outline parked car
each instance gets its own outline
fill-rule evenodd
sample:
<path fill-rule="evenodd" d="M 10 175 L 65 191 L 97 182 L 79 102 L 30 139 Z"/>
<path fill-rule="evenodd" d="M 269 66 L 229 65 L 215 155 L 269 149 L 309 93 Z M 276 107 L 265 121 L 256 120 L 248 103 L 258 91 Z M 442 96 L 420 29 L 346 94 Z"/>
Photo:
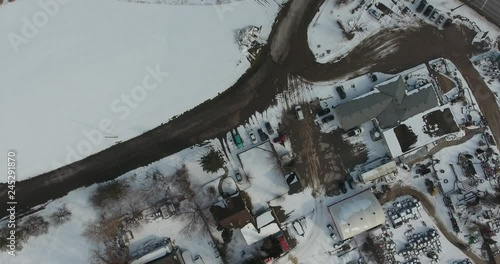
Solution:
<path fill-rule="evenodd" d="M 370 77 L 372 82 L 376 82 L 378 79 L 378 78 L 375 74 L 371 74 Z"/>
<path fill-rule="evenodd" d="M 235 134 L 233 134 L 233 139 L 237 148 L 239 149 L 243 148 L 244 144 L 243 146 L 243 140 L 242 140 L 240 135 L 237 133 Z"/>
<path fill-rule="evenodd" d="M 253 132 L 254 131 L 249 131 L 248 134 L 253 144 L 254 142 L 254 144 L 257 143 L 257 139 Z"/>
<path fill-rule="evenodd" d="M 328 114 L 332 111 L 331 110 L 330 108 L 325 108 L 323 109 L 318 112 L 318 116 L 320 117 Z"/>
<path fill-rule="evenodd" d="M 334 116 L 333 115 L 329 115 L 321 119 L 322 123 L 327 123 L 334 120 Z"/>
<path fill-rule="evenodd" d="M 327 227 L 330 232 L 334 233 L 334 229 L 332 225 L 330 224 L 328 224 Z"/>
<path fill-rule="evenodd" d="M 261 141 L 265 141 L 269 139 L 269 137 L 262 129 L 258 129 L 257 132 Z"/>
<path fill-rule="evenodd" d="M 436 19 L 439 13 L 438 10 L 434 10 L 431 14 L 430 16 L 430 20 L 432 21 Z"/>
<path fill-rule="evenodd" d="M 445 17 L 443 17 L 445 16 L 441 14 L 436 21 L 436 24 L 439 25 L 443 22 Z"/>
<path fill-rule="evenodd" d="M 428 17 L 434 9 L 435 8 L 431 5 L 428 5 L 423 14 L 424 16 Z"/>
<path fill-rule="evenodd" d="M 242 183 L 243 181 L 243 179 L 240 172 L 238 171 L 235 172 L 235 177 L 238 183 Z"/>
<path fill-rule="evenodd" d="M 370 9 L 372 8 L 368 9 L 368 13 L 372 15 L 372 16 L 378 20 L 379 19 L 380 19 L 382 14 L 374 9 Z"/>
<path fill-rule="evenodd" d="M 303 112 L 301 107 L 297 105 L 296 107 L 295 105 L 295 110 L 297 119 L 299 120 L 303 120 L 304 118 Z"/>
<path fill-rule="evenodd" d="M 355 128 L 354 128 L 348 131 L 342 135 L 342 138 L 345 139 L 352 137 L 357 136 L 363 132 L 363 128 L 357 127 Z"/>
<path fill-rule="evenodd" d="M 342 85 L 337 87 L 336 86 L 336 90 L 338 94 L 341 99 L 345 99 L 346 97 L 346 95 L 344 87 Z"/>
<path fill-rule="evenodd" d="M 298 235 L 303 236 L 304 236 L 304 231 L 302 226 L 300 222 L 298 221 L 294 221 L 293 224 L 293 226 Z"/>
<path fill-rule="evenodd" d="M 419 4 L 417 8 L 416 7 L 416 12 L 418 13 L 422 12 L 426 5 L 427 5 L 427 1 L 426 0 L 422 0 Z"/>
<path fill-rule="evenodd" d="M 445 28 L 449 27 L 452 23 L 453 20 L 450 18 L 448 18 L 448 20 L 447 18 L 443 24 L 443 28 Z"/>
<path fill-rule="evenodd" d="M 266 122 L 265 125 L 265 127 L 269 135 L 275 134 L 274 133 L 274 131 L 270 123 L 268 122 Z"/>

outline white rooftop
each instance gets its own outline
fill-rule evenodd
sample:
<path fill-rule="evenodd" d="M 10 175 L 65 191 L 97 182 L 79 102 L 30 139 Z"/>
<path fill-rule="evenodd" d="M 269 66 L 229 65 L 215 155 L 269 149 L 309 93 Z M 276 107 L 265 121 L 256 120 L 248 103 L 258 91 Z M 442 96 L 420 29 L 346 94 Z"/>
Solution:
<path fill-rule="evenodd" d="M 395 161 L 391 161 L 371 170 L 363 173 L 361 174 L 360 179 L 361 180 L 366 183 L 372 181 L 376 179 L 390 174 L 395 171 L 397 171 L 397 166 Z"/>
<path fill-rule="evenodd" d="M 272 211 L 268 211 L 256 217 L 256 220 L 257 228 L 261 228 L 274 221 L 275 220 L 271 212 Z"/>
<path fill-rule="evenodd" d="M 329 207 L 329 210 L 339 234 L 342 240 L 347 239 L 385 223 L 385 214 L 379 202 L 371 191 L 367 190 L 352 196 L 334 204 Z"/>
<path fill-rule="evenodd" d="M 279 226 L 275 223 L 269 224 L 261 228 L 260 227 L 260 231 L 256 229 L 252 223 L 249 223 L 240 230 L 244 238 L 248 245 L 254 244 L 255 243 L 259 241 L 280 231 L 280 230 Z"/>

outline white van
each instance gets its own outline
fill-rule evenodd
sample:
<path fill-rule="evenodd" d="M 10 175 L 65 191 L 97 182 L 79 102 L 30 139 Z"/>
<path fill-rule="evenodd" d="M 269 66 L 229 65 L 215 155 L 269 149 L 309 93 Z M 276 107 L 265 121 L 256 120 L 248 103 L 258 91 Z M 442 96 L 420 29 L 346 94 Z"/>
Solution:
<path fill-rule="evenodd" d="M 298 120 L 302 120 L 304 119 L 303 112 L 300 106 L 297 105 L 296 107 L 295 105 L 295 109 L 297 117 Z"/>

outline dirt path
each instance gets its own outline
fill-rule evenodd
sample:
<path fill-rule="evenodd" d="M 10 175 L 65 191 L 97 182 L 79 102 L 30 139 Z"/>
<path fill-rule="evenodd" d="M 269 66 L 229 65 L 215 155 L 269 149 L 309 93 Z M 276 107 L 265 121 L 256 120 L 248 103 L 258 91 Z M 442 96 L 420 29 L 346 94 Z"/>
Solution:
<path fill-rule="evenodd" d="M 436 210 L 433 204 L 426 195 L 417 190 L 410 187 L 404 186 L 400 186 L 387 193 L 382 199 L 380 199 L 381 204 L 384 204 L 398 197 L 402 196 L 409 195 L 415 198 L 420 201 L 427 212 L 433 219 L 441 233 L 446 237 L 446 239 L 459 249 L 476 264 L 488 263 L 489 262 L 481 258 L 467 249 L 467 246 L 454 235 L 439 218 L 435 217 L 437 214 Z M 445 212 L 440 212 L 441 215 Z"/>
<path fill-rule="evenodd" d="M 470 61 L 466 58 L 457 58 L 454 62 L 457 66 L 460 72 L 463 74 L 477 101 L 480 109 L 488 123 L 488 125 L 491 129 L 495 138 L 496 142 L 500 142 L 500 109 L 497 104 L 495 97 L 493 93 L 487 86 L 483 79 L 475 69 Z"/>

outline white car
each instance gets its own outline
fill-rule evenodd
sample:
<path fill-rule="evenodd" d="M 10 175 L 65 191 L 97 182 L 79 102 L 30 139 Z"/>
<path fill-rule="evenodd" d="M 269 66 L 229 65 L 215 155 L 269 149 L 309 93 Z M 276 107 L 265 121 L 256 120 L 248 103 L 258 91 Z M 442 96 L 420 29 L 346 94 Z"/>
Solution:
<path fill-rule="evenodd" d="M 303 112 L 300 106 L 296 105 L 298 106 L 295 106 L 295 109 L 298 121 L 299 120 L 303 120 L 304 118 Z"/>
<path fill-rule="evenodd" d="M 253 132 L 254 131 L 249 131 L 249 132 L 248 134 L 253 144 L 254 142 L 254 144 L 257 143 L 257 139 Z"/>

